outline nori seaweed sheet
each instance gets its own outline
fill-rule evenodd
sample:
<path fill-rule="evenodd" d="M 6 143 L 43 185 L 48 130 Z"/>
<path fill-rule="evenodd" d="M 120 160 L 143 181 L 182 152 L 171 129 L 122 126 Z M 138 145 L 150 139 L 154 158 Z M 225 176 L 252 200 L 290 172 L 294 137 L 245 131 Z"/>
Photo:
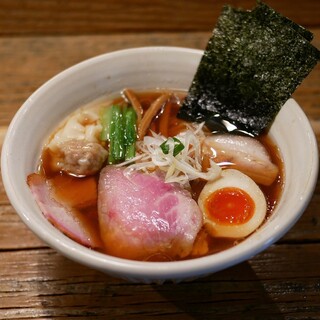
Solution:
<path fill-rule="evenodd" d="M 251 11 L 236 9 L 229 6 L 224 7 L 202 58 L 186 98 L 178 114 L 180 118 L 191 121 L 204 121 L 217 123 L 227 130 L 232 131 L 235 127 L 253 135 L 257 135 L 270 125 L 283 105 L 291 96 L 297 87 L 315 66 L 320 58 L 320 53 L 310 42 L 313 37 L 312 33 L 281 15 L 262 2 L 258 2 L 257 6 Z M 224 123 L 232 124 L 232 129 L 227 128 Z"/>

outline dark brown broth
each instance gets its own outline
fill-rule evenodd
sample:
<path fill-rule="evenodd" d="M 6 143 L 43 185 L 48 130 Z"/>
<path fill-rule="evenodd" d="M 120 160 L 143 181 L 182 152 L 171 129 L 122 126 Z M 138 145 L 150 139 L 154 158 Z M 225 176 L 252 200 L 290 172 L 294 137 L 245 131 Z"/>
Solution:
<path fill-rule="evenodd" d="M 92 222 L 90 228 L 94 229 L 96 234 L 100 236 L 97 205 L 97 190 L 99 174 L 89 177 L 80 178 L 74 177 L 62 172 L 58 172 L 53 169 L 55 166 L 53 162 L 56 156 L 47 149 L 45 149 L 42 154 L 39 168 L 39 172 L 51 181 L 54 193 L 59 200 L 69 205 L 86 218 Z M 281 195 L 283 183 L 284 169 L 282 161 L 277 147 L 266 134 L 258 138 L 268 150 L 272 160 L 279 168 L 279 175 L 275 182 L 269 187 L 260 186 L 267 200 L 267 211 L 266 220 L 271 215 Z M 208 235 L 205 230 L 201 230 L 196 241 L 196 247 L 208 246 L 208 251 L 206 255 L 218 252 L 229 248 L 239 243 L 242 239 L 213 238 Z M 170 108 L 167 136 L 172 136 L 176 135 L 185 128 L 185 122 L 176 117 L 178 111 L 185 94 L 184 92 L 177 92 L 170 100 L 166 106 Z M 161 92 L 146 92 L 137 94 L 143 109 L 147 109 L 152 102 L 161 95 Z M 164 134 L 161 130 L 161 123 L 164 113 L 162 109 L 151 124 L 150 129 L 156 132 Z M 201 181 L 191 181 L 192 197 L 197 200 L 205 182 Z M 168 261 L 171 257 L 165 257 L 161 254 L 150 257 L 151 261 Z M 116 98 L 113 103 L 124 103 L 123 98 Z M 200 256 L 195 253 L 186 258 L 188 259 Z M 97 250 L 104 252 L 103 248 L 97 248 Z"/>

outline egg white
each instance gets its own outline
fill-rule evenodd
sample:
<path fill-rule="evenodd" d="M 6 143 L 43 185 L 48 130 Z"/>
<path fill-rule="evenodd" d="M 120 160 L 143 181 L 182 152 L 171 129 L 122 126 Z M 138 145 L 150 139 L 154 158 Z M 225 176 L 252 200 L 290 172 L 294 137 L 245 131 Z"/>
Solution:
<path fill-rule="evenodd" d="M 222 171 L 221 177 L 216 180 L 206 184 L 199 196 L 198 204 L 203 213 L 204 221 L 205 226 L 210 234 L 215 237 L 242 238 L 247 236 L 256 230 L 264 220 L 266 215 L 267 207 L 265 196 L 259 187 L 251 178 L 239 171 L 234 169 L 227 169 Z M 221 224 L 217 221 L 212 220 L 205 208 L 205 201 L 211 194 L 220 189 L 229 187 L 234 187 L 245 191 L 252 199 L 255 205 L 254 213 L 250 220 L 242 224 L 232 225 Z"/>

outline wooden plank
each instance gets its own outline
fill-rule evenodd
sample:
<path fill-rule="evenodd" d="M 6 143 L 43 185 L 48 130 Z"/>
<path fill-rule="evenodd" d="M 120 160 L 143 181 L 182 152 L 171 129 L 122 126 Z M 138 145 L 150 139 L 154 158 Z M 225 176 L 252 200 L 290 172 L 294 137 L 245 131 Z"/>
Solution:
<path fill-rule="evenodd" d="M 0 209 L 2 205 L 5 205 L 9 203 L 9 201 L 6 194 L 3 184 L 1 173 L 1 164 L 0 167 Z M 0 150 L 1 152 L 1 147 L 2 141 L 0 144 Z M 2 208 L 1 211 L 3 210 Z M 0 138 L 2 138 L 1 136 Z"/>
<path fill-rule="evenodd" d="M 14 250 L 19 249 L 23 250 L 27 248 L 32 248 L 36 247 L 38 248 L 46 246 L 38 237 L 33 234 L 21 220 L 11 205 L 0 205 L 0 228 L 1 232 L 0 237 L 0 246 L 1 250 Z"/>
<path fill-rule="evenodd" d="M 7 126 L 0 126 L 0 148 L 1 150 L 2 146 L 7 130 Z"/>
<path fill-rule="evenodd" d="M 210 276 L 189 283 L 156 285 L 131 284 L 77 264 L 48 249 L 0 253 L 0 292 L 1 296 L 0 319 L 75 317 L 86 319 L 96 319 L 106 317 L 110 319 L 143 319 L 147 317 L 154 319 L 192 319 L 196 318 L 207 319 L 215 318 L 222 319 L 270 319 L 281 314 L 283 318 L 298 319 L 302 312 L 305 319 L 316 317 L 320 314 L 320 279 L 318 278 L 320 244 L 316 245 L 292 246 L 285 245 L 273 247 L 249 261 Z"/>
<path fill-rule="evenodd" d="M 73 37 L 69 36 L 53 37 L 27 37 L 23 38 L 17 37 L 10 37 L 0 38 L 0 78 L 7 81 L 0 81 L 0 127 L 7 126 L 16 112 L 25 100 L 41 85 L 59 72 L 79 62 L 97 55 L 112 51 L 134 47 L 163 45 L 184 46 L 190 46 L 191 42 L 193 48 L 204 48 L 209 37 L 209 33 L 195 33 L 188 34 L 182 33 L 165 34 L 161 33 L 157 33 L 133 35 L 124 35 L 120 37 L 118 35 L 106 36 L 83 36 Z"/>
<path fill-rule="evenodd" d="M 80 1 L 74 0 L 63 1 L 55 0 L 1 0 L 0 5 L 0 35 L 23 35 L 76 34 L 107 34 L 123 32 L 134 33 L 168 31 L 172 32 L 195 31 L 211 31 L 215 23 L 223 5 L 228 4 L 238 7 L 249 9 L 255 6 L 255 0 L 215 0 L 189 1 L 179 0 L 174 1 L 166 0 L 143 1 L 139 0 L 110 0 L 106 1 L 100 0 L 84 0 Z M 289 18 L 307 27 L 315 27 L 320 26 L 320 2 L 316 0 L 307 0 L 302 2 L 287 0 L 280 1 L 274 0 L 265 0 L 265 2 Z"/>

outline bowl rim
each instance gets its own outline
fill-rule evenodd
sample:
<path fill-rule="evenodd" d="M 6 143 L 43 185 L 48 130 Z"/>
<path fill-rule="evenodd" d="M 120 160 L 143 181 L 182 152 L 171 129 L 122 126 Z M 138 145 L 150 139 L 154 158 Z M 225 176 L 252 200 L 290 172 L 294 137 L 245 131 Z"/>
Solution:
<path fill-rule="evenodd" d="M 57 82 L 69 74 L 90 66 L 106 59 L 111 59 L 115 56 L 157 52 L 191 53 L 197 55 L 203 55 L 203 50 L 189 48 L 165 46 L 155 47 L 151 46 L 119 50 L 103 54 L 87 59 L 68 68 L 54 76 L 37 89 L 22 105 L 13 118 L 9 126 L 2 146 L 1 163 L 1 169 L 3 184 L 12 205 L 24 223 L 43 241 L 49 246 L 70 259 L 93 268 L 113 274 L 140 278 L 165 279 L 176 279 L 210 274 L 247 260 L 264 250 L 283 236 L 298 220 L 312 197 L 317 180 L 319 163 L 317 142 L 312 128 L 307 117 L 300 107 L 292 98 L 288 101 L 296 105 L 295 112 L 305 123 L 308 133 L 310 146 L 314 152 L 312 156 L 313 169 L 316 171 L 311 180 L 305 193 L 305 197 L 296 208 L 297 213 L 292 220 L 288 221 L 280 226 L 271 235 L 263 234 L 258 241 L 247 246 L 243 242 L 234 247 L 215 254 L 188 260 L 164 262 L 146 262 L 129 260 L 115 257 L 89 249 L 77 243 L 66 236 L 54 238 L 52 234 L 48 235 L 39 225 L 35 224 L 29 219 L 27 206 L 21 200 L 15 190 L 14 182 L 10 178 L 9 160 L 12 151 L 10 143 L 16 127 L 22 120 L 24 116 L 32 106 L 32 102 Z"/>

